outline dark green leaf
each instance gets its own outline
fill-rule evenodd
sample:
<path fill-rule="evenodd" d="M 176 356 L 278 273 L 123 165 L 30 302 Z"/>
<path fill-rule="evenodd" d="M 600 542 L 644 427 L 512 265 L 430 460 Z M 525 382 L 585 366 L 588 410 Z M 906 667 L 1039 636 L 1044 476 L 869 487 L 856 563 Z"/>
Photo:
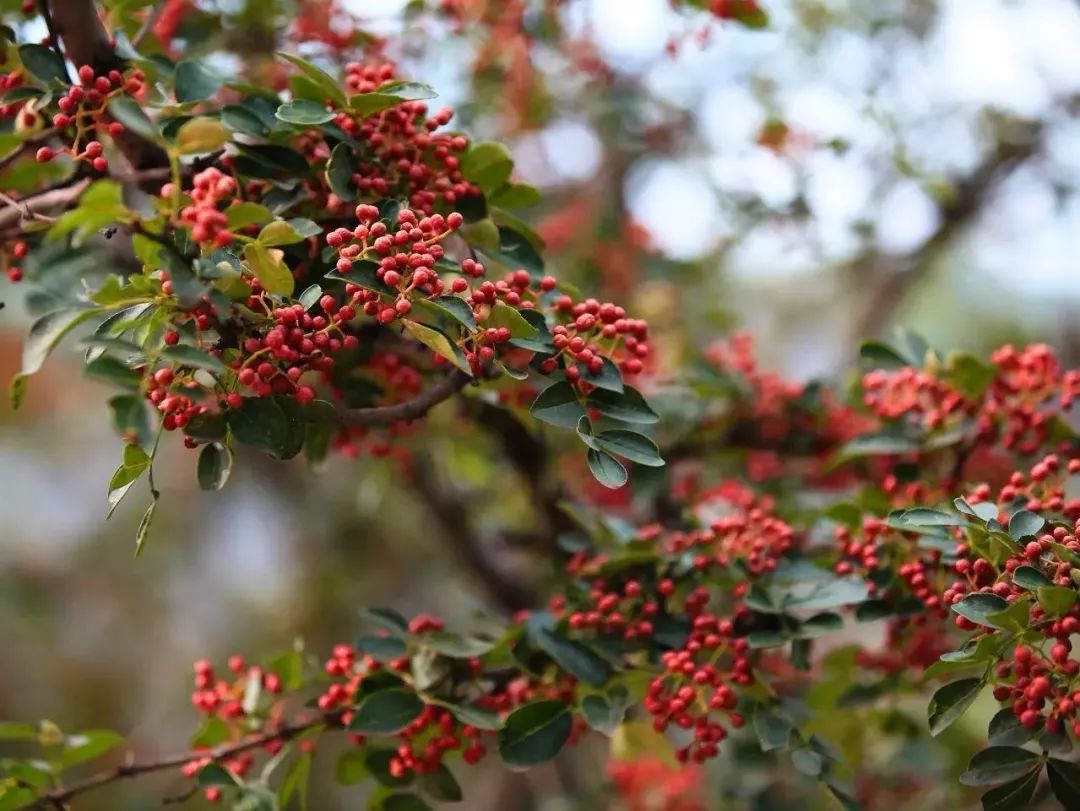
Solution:
<path fill-rule="evenodd" d="M 754 707 L 753 726 L 763 751 L 769 751 L 787 748 L 792 729 L 792 725 L 767 706 L 758 704 Z"/>
<path fill-rule="evenodd" d="M 159 132 L 151 120 L 147 117 L 141 106 L 133 99 L 127 96 L 117 96 L 109 101 L 108 106 L 109 113 L 113 120 L 121 124 L 128 130 L 142 137 L 152 141 L 159 141 Z"/>
<path fill-rule="evenodd" d="M 626 709 L 624 704 L 609 700 L 606 696 L 598 694 L 589 694 L 582 699 L 581 706 L 582 713 L 589 725 L 594 729 L 609 737 L 613 735 L 615 731 L 624 720 Z"/>
<path fill-rule="evenodd" d="M 36 43 L 26 43 L 18 47 L 19 58 L 23 65 L 33 76 L 47 85 L 55 81 L 67 85 L 69 81 L 64 63 L 53 49 Z"/>
<path fill-rule="evenodd" d="M 968 596 L 951 606 L 954 612 L 980 625 L 991 627 L 997 627 L 988 619 L 989 615 L 998 613 L 1008 608 L 1008 603 L 1002 598 L 996 595 L 988 593 L 975 593 Z"/>
<path fill-rule="evenodd" d="M 638 464 L 654 467 L 664 466 L 664 462 L 655 443 L 647 437 L 632 431 L 620 429 L 613 429 L 601 432 L 595 436 L 596 442 L 602 449 L 627 459 Z"/>
<path fill-rule="evenodd" d="M 628 480 L 628 474 L 624 466 L 616 459 L 605 451 L 589 448 L 587 452 L 587 462 L 590 470 L 595 479 L 603 485 L 611 489 L 617 489 L 625 485 Z"/>
<path fill-rule="evenodd" d="M 1008 527 L 1010 536 L 1018 540 L 1037 535 L 1044 525 L 1046 520 L 1036 514 L 1027 510 L 1019 510 L 1011 516 Z"/>
<path fill-rule="evenodd" d="M 220 786 L 233 787 L 239 785 L 237 778 L 229 771 L 219 764 L 211 762 L 202 768 L 196 775 L 196 783 L 201 787 L 207 787 Z"/>
<path fill-rule="evenodd" d="M 930 732 L 933 736 L 937 736 L 962 716 L 978 696 L 984 685 L 983 679 L 971 678 L 952 682 L 942 686 L 934 694 L 929 704 L 928 712 Z"/>
<path fill-rule="evenodd" d="M 1047 773 L 1052 792 L 1066 810 L 1080 808 L 1080 764 L 1069 762 L 1052 757 L 1047 764 Z"/>
<path fill-rule="evenodd" d="M 217 442 L 213 442 L 204 446 L 199 455 L 197 467 L 197 477 L 200 488 L 209 491 L 215 491 L 223 488 L 230 474 L 232 465 L 232 454 L 229 448 Z"/>
<path fill-rule="evenodd" d="M 246 398 L 240 408 L 229 410 L 227 416 L 228 424 L 237 440 L 244 444 L 251 445 L 277 458 L 288 458 L 292 430 L 289 417 L 274 398 Z"/>
<path fill-rule="evenodd" d="M 463 798 L 462 790 L 454 775 L 445 764 L 440 764 L 436 772 L 424 774 L 420 779 L 420 787 L 426 793 L 441 802 L 460 802 Z"/>
<path fill-rule="evenodd" d="M 426 633 L 419 637 L 420 642 L 440 654 L 454 658 L 472 659 L 483 655 L 495 648 L 496 642 L 479 638 L 475 636 L 466 636 L 446 631 L 435 631 Z"/>
<path fill-rule="evenodd" d="M 1034 590 L 1040 587 L 1052 585 L 1052 581 L 1044 574 L 1040 570 L 1028 565 L 1024 565 L 1017 567 L 1012 576 L 1014 583 L 1028 590 Z"/>
<path fill-rule="evenodd" d="M 441 701 L 440 705 L 446 707 L 460 722 L 485 730 L 498 730 L 502 728 L 503 722 L 499 715 L 490 710 L 470 705 Z"/>
<path fill-rule="evenodd" d="M 356 170 L 356 159 L 352 149 L 347 143 L 339 143 L 333 149 L 326 167 L 327 181 L 332 192 L 344 201 L 349 202 L 356 198 L 358 190 L 354 180 L 354 174 Z"/>
<path fill-rule="evenodd" d="M 977 753 L 971 760 L 967 770 L 959 778 L 961 783 L 968 786 L 982 786 L 993 785 L 1018 778 L 1033 770 L 1040 761 L 1040 756 L 1036 753 L 1021 748 L 1009 746 L 992 746 Z"/>
<path fill-rule="evenodd" d="M 216 93 L 223 83 L 222 78 L 209 69 L 202 60 L 186 59 L 177 64 L 174 76 L 174 87 L 177 100 L 181 103 L 197 102 L 207 100 Z"/>
<path fill-rule="evenodd" d="M 502 143 L 488 141 L 474 143 L 461 159 L 460 170 L 465 178 L 479 186 L 488 195 L 508 180 L 513 168 L 513 162 L 508 149 Z"/>
<path fill-rule="evenodd" d="M 554 659 L 559 666 L 580 680 L 595 686 L 603 685 L 610 674 L 610 667 L 606 661 L 584 643 L 569 638 L 547 628 L 540 628 L 533 636 L 534 643 Z"/>
<path fill-rule="evenodd" d="M 569 382 L 559 381 L 541 392 L 530 407 L 530 413 L 537 419 L 560 427 L 575 428 L 581 417 L 586 415 L 585 409 L 579 401 L 577 392 Z"/>
<path fill-rule="evenodd" d="M 523 705 L 511 712 L 499 734 L 499 749 L 503 762 L 512 767 L 526 768 L 550 760 L 560 751 L 569 737 L 572 727 L 572 719 L 568 706 L 562 702 L 554 700 L 540 700 Z"/>
<path fill-rule="evenodd" d="M 399 732 L 420 715 L 424 708 L 424 702 L 411 690 L 398 688 L 377 691 L 363 699 L 357 707 L 353 718 L 349 726 L 350 731 L 365 734 L 389 734 Z"/>
<path fill-rule="evenodd" d="M 395 793 L 387 796 L 381 801 L 380 808 L 384 811 L 431 811 L 430 806 L 419 797 L 417 795 L 404 793 Z"/>
<path fill-rule="evenodd" d="M 1037 589 L 1037 598 L 1041 607 L 1052 617 L 1059 617 L 1069 612 L 1077 601 L 1078 595 L 1077 591 L 1071 588 L 1055 586 L 1045 586 Z"/>
<path fill-rule="evenodd" d="M 651 424 L 656 422 L 660 419 L 638 391 L 628 386 L 624 386 L 622 393 L 606 389 L 596 389 L 588 396 L 588 404 L 607 418 L 623 422 L 635 424 Z"/>
<path fill-rule="evenodd" d="M 1024 808 L 1030 800 L 1038 783 L 1039 771 L 1035 769 L 1032 773 L 1010 783 L 1005 784 L 989 791 L 982 796 L 982 803 L 984 811 L 1012 811 Z"/>

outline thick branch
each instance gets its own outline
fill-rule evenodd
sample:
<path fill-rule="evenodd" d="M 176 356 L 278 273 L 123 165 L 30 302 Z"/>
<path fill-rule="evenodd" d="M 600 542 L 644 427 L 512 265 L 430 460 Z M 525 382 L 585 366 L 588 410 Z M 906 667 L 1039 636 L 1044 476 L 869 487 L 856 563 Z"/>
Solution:
<path fill-rule="evenodd" d="M 90 183 L 88 178 L 69 186 L 53 189 L 46 192 L 15 201 L 16 205 L 8 205 L 0 210 L 0 230 L 19 223 L 27 219 L 27 215 L 33 215 L 57 207 L 68 207 L 74 203 Z"/>
<path fill-rule="evenodd" d="M 383 425 L 401 421 L 408 421 L 420 418 L 436 405 L 448 399 L 475 379 L 460 370 L 455 370 L 425 391 L 410 400 L 394 405 L 352 409 L 341 412 L 340 420 L 347 425 Z"/>
<path fill-rule="evenodd" d="M 863 255 L 851 265 L 859 274 L 856 285 L 867 291 L 853 329 L 855 340 L 861 340 L 879 332 L 902 302 L 908 292 L 930 272 L 938 259 L 952 243 L 978 216 L 1001 181 L 1041 149 L 1043 133 L 1041 126 L 1032 124 L 1025 136 L 1018 142 L 1002 142 L 986 160 L 967 177 L 958 182 L 951 197 L 941 208 L 938 228 L 918 250 L 905 256 L 890 256 L 874 250 Z"/>
<path fill-rule="evenodd" d="M 121 780 L 155 772 L 177 768 L 191 761 L 208 758 L 212 761 L 219 761 L 278 740 L 284 741 L 295 737 L 308 730 L 325 723 L 335 717 L 332 713 L 318 716 L 306 721 L 286 724 L 275 730 L 241 742 L 220 746 L 214 749 L 189 751 L 153 761 L 121 764 L 112 769 L 94 775 L 81 782 L 62 788 L 55 789 L 43 795 L 26 809 L 42 809 L 57 808 L 73 797 Z"/>
<path fill-rule="evenodd" d="M 56 33 L 62 40 L 69 57 L 76 66 L 89 65 L 98 73 L 107 73 L 110 69 L 124 69 L 124 62 L 116 53 L 112 41 L 99 16 L 95 2 L 91 0 L 48 0 Z M 167 165 L 168 159 L 165 151 L 150 141 L 130 131 L 126 131 L 114 137 L 116 143 L 132 166 L 137 170 Z"/>
<path fill-rule="evenodd" d="M 513 612 L 532 607 L 535 596 L 530 589 L 495 565 L 475 534 L 468 516 L 465 500 L 458 495 L 442 489 L 436 481 L 431 470 L 432 466 L 422 462 L 414 468 L 412 483 L 438 521 L 446 539 L 467 569 L 472 572 L 494 600 L 507 611 Z"/>

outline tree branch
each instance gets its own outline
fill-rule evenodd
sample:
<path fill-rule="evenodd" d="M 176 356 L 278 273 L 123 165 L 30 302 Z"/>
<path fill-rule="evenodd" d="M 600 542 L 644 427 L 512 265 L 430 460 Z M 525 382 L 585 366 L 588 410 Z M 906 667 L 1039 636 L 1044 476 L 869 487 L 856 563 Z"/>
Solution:
<path fill-rule="evenodd" d="M 475 379 L 460 370 L 456 369 L 423 392 L 410 400 L 394 405 L 352 409 L 342 411 L 339 418 L 344 425 L 383 425 L 401 421 L 408 421 L 420 418 L 436 405 L 448 399 Z"/>
<path fill-rule="evenodd" d="M 121 764 L 112 769 L 98 773 L 81 782 L 47 792 L 26 809 L 62 808 L 65 802 L 76 796 L 124 779 L 179 767 L 193 760 L 208 759 L 215 762 L 262 746 L 272 741 L 279 740 L 285 741 L 295 737 L 306 731 L 336 718 L 340 711 L 325 714 L 321 714 L 311 719 L 283 725 L 277 729 L 237 743 L 220 746 L 209 750 L 194 750 L 166 757 L 155 761 Z"/>
<path fill-rule="evenodd" d="M 485 588 L 492 599 L 507 611 L 512 612 L 533 607 L 535 596 L 531 589 L 520 583 L 494 564 L 473 531 L 466 507 L 466 501 L 457 494 L 448 492 L 441 488 L 432 474 L 432 466 L 421 462 L 414 467 L 412 484 L 437 519 L 445 537 L 461 561 Z"/>
<path fill-rule="evenodd" d="M 956 236 L 967 228 L 978 216 L 997 185 L 1023 163 L 1040 151 L 1044 134 L 1042 125 L 1028 122 L 1023 139 L 999 142 L 991 155 L 968 176 L 957 183 L 951 198 L 941 207 L 939 228 L 915 252 L 904 256 L 890 256 L 872 249 L 851 263 L 851 269 L 859 274 L 855 281 L 857 287 L 868 291 L 853 326 L 853 336 L 856 342 L 879 333 L 911 289 L 933 269 L 936 261 L 948 248 Z"/>

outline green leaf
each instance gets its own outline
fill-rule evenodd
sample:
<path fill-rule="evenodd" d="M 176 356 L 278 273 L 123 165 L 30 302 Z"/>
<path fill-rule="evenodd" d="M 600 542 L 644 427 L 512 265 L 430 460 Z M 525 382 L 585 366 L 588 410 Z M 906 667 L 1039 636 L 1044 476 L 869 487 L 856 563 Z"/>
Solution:
<path fill-rule="evenodd" d="M 439 307 L 469 330 L 474 332 L 477 328 L 477 323 L 471 307 L 465 300 L 456 296 L 449 295 L 438 297 L 428 302 Z"/>
<path fill-rule="evenodd" d="M 348 98 L 348 104 L 351 109 L 363 115 L 370 115 L 393 107 L 405 101 L 426 99 L 435 97 L 435 93 L 428 85 L 412 82 L 397 81 L 385 84 L 374 92 L 353 95 Z"/>
<path fill-rule="evenodd" d="M 155 497 L 145 512 L 136 530 L 135 543 L 135 558 L 140 555 L 147 539 L 157 505 L 157 498 Z"/>
<path fill-rule="evenodd" d="M 390 762 L 397 758 L 397 752 L 391 749 L 369 749 L 364 756 L 364 763 L 372 777 L 381 785 L 393 787 L 406 785 L 413 781 L 413 773 L 410 771 L 399 777 L 393 775 L 390 771 Z"/>
<path fill-rule="evenodd" d="M 628 473 L 623 464 L 605 451 L 589 448 L 586 455 L 589 468 L 595 479 L 601 484 L 611 489 L 617 489 L 625 485 L 628 480 Z"/>
<path fill-rule="evenodd" d="M 204 446 L 199 455 L 197 467 L 197 477 L 200 488 L 207 491 L 216 491 L 221 489 L 225 486 L 232 468 L 233 459 L 231 449 L 215 441 Z"/>
<path fill-rule="evenodd" d="M 997 627 L 988 616 L 1008 609 L 1008 603 L 1002 598 L 996 595 L 988 593 L 975 593 L 950 606 L 954 612 L 977 624 L 992 627 Z"/>
<path fill-rule="evenodd" d="M 38 736 L 38 729 L 31 724 L 15 722 L 0 722 L 0 740 L 35 740 Z"/>
<path fill-rule="evenodd" d="M 541 392 L 530 407 L 530 412 L 535 418 L 553 425 L 568 428 L 576 428 L 581 417 L 586 415 L 585 407 L 579 402 L 577 392 L 571 384 L 565 381 L 559 381 Z"/>
<path fill-rule="evenodd" d="M 962 784 L 968 786 L 981 786 L 994 785 L 1021 777 L 1034 769 L 1041 760 L 1038 754 L 1018 747 L 1008 746 L 993 746 L 979 752 L 971 759 L 967 771 L 962 774 L 959 779 Z"/>
<path fill-rule="evenodd" d="M 860 359 L 875 368 L 892 369 L 913 365 L 913 361 L 889 345 L 877 340 L 871 340 L 863 343 L 859 349 Z"/>
<path fill-rule="evenodd" d="M 303 753 L 293 763 L 282 782 L 277 797 L 278 806 L 283 809 L 288 808 L 294 793 L 299 797 L 301 811 L 307 811 L 308 805 L 307 799 L 311 768 L 313 757 L 310 753 Z"/>
<path fill-rule="evenodd" d="M 406 320 L 402 323 L 405 330 L 414 338 L 440 356 L 454 364 L 462 371 L 471 375 L 471 370 L 463 351 L 450 338 L 440 331 L 414 321 Z"/>
<path fill-rule="evenodd" d="M 347 144 L 343 142 L 336 145 L 332 151 L 326 167 L 326 178 L 332 192 L 346 202 L 354 200 L 359 192 L 354 180 L 354 174 L 356 170 L 356 159 L 352 148 Z"/>
<path fill-rule="evenodd" d="M 540 202 L 542 196 L 540 190 L 534 186 L 521 183 L 517 184 L 509 183 L 499 188 L 494 194 L 490 195 L 490 202 L 494 205 L 506 208 L 520 208 L 533 206 Z"/>
<path fill-rule="evenodd" d="M 1027 565 L 1023 565 L 1018 567 L 1013 573 L 1012 578 L 1014 583 L 1028 590 L 1035 590 L 1044 586 L 1052 586 L 1052 581 L 1044 573 L 1034 567 Z"/>
<path fill-rule="evenodd" d="M 1027 599 L 1016 599 L 1008 607 L 1002 611 L 987 615 L 987 620 L 992 623 L 995 627 L 1016 632 L 1023 632 L 1028 628 L 1030 616 L 1030 605 Z"/>
<path fill-rule="evenodd" d="M 1052 792 L 1065 809 L 1080 808 L 1080 764 L 1069 762 L 1052 757 L 1047 764 L 1047 773 Z"/>
<path fill-rule="evenodd" d="M 612 701 L 607 697 L 601 694 L 590 694 L 583 698 L 581 704 L 582 713 L 591 728 L 611 738 L 624 719 L 626 710 L 625 704 Z"/>
<path fill-rule="evenodd" d="M 792 763 L 799 772 L 810 777 L 817 777 L 821 775 L 824 769 L 825 764 L 823 756 L 819 753 L 807 746 L 796 749 L 791 752 Z"/>
<path fill-rule="evenodd" d="M 289 222 L 282 220 L 275 220 L 262 228 L 257 238 L 258 242 L 267 247 L 293 244 L 301 242 L 305 239 Z"/>
<path fill-rule="evenodd" d="M 172 346 L 166 346 L 161 353 L 162 357 L 178 366 L 202 369 L 217 373 L 224 373 L 229 370 L 221 360 L 196 347 L 184 344 L 179 344 Z"/>
<path fill-rule="evenodd" d="M 205 117 L 197 117 L 189 120 L 181 126 L 176 135 L 176 145 L 181 154 L 209 153 L 221 149 L 230 139 L 230 135 L 227 129 L 217 120 Z"/>
<path fill-rule="evenodd" d="M 274 295 L 288 297 L 293 294 L 295 286 L 295 280 L 290 270 L 283 261 L 283 253 L 279 250 L 266 247 L 260 243 L 256 242 L 247 244 L 244 249 L 244 258 L 252 272 L 266 291 Z"/>
<path fill-rule="evenodd" d="M 349 726 L 350 731 L 365 734 L 392 734 L 400 731 L 419 716 L 424 708 L 424 703 L 413 691 L 403 688 L 393 688 L 375 692 L 363 699 L 357 707 L 353 718 Z"/>
<path fill-rule="evenodd" d="M 1008 528 L 1010 536 L 1017 540 L 1037 535 L 1045 524 L 1045 520 L 1036 514 L 1027 510 L 1019 510 L 1011 516 Z"/>
<path fill-rule="evenodd" d="M 324 105 L 304 99 L 297 99 L 279 106 L 275 114 L 278 119 L 285 122 L 305 126 L 314 126 L 332 121 L 335 117 L 335 112 L 327 109 Z"/>
<path fill-rule="evenodd" d="M 661 456 L 655 443 L 647 437 L 632 431 L 620 429 L 614 429 L 601 432 L 595 436 L 595 440 L 602 449 L 627 459 L 638 464 L 654 467 L 662 467 L 665 463 Z"/>
<path fill-rule="evenodd" d="M 381 811 L 431 811 L 430 806 L 419 797 L 417 795 L 405 793 L 394 793 L 385 797 L 380 804 Z"/>
<path fill-rule="evenodd" d="M 1024 808 L 1033 796 L 1039 777 L 1039 770 L 1034 770 L 1029 774 L 1017 780 L 1003 785 L 989 791 L 981 797 L 984 811 L 1010 811 Z"/>
<path fill-rule="evenodd" d="M 526 768 L 550 760 L 560 751 L 569 737 L 572 727 L 572 719 L 568 706 L 560 701 L 550 700 L 540 700 L 523 705 L 511 712 L 499 734 L 499 749 L 502 760 L 511 767 Z"/>
<path fill-rule="evenodd" d="M 367 767 L 365 752 L 361 749 L 346 749 L 340 753 L 335 765 L 335 779 L 337 783 L 347 786 L 356 785 L 365 781 L 370 775 Z"/>
<path fill-rule="evenodd" d="M 599 388 L 590 393 L 587 401 L 589 406 L 595 409 L 607 418 L 633 424 L 649 424 L 656 423 L 660 418 L 653 410 L 638 391 L 628 386 L 624 386 L 622 393 Z"/>
<path fill-rule="evenodd" d="M 228 770 L 219 764 L 212 762 L 202 768 L 196 775 L 196 782 L 199 787 L 212 787 L 217 786 L 234 787 L 240 785 L 238 779 Z"/>
<path fill-rule="evenodd" d="M 439 764 L 438 769 L 434 772 L 424 774 L 420 779 L 420 786 L 423 791 L 440 802 L 460 802 L 463 798 L 463 792 L 455 776 L 445 764 Z"/>
<path fill-rule="evenodd" d="M 55 81 L 64 84 L 70 84 L 64 62 L 53 49 L 36 43 L 28 43 L 18 46 L 19 58 L 23 65 L 33 76 L 47 85 Z"/>
<path fill-rule="evenodd" d="M 202 60 L 186 59 L 177 64 L 174 75 L 174 88 L 177 101 L 181 103 L 197 102 L 207 100 L 216 93 L 223 83 L 222 78 L 209 69 Z"/>
<path fill-rule="evenodd" d="M 487 194 L 494 191 L 508 180 L 513 169 L 513 161 L 506 146 L 500 143 L 488 141 L 482 141 L 472 145 L 461 159 L 460 169 L 464 177 L 478 186 Z"/>
<path fill-rule="evenodd" d="M 909 527 L 942 527 L 965 526 L 967 522 L 964 518 L 956 514 L 928 508 L 915 508 L 902 511 L 898 517 L 899 528 Z"/>
<path fill-rule="evenodd" d="M 754 707 L 753 720 L 753 726 L 762 750 L 766 752 L 786 748 L 788 745 L 792 729 L 792 725 L 767 706 L 759 704 Z"/>
<path fill-rule="evenodd" d="M 544 268 L 544 260 L 540 251 L 527 236 L 515 228 L 501 225 L 498 228 L 498 248 L 495 252 L 495 258 L 512 268 L 523 268 L 535 274 L 541 273 Z"/>
<path fill-rule="evenodd" d="M 483 639 L 473 636 L 466 636 L 446 631 L 435 631 L 426 633 L 419 637 L 420 642 L 425 646 L 443 655 L 455 658 L 471 659 L 482 656 L 490 651 L 496 646 L 496 642 Z"/>
<path fill-rule="evenodd" d="M 918 451 L 921 447 L 916 440 L 900 436 L 885 434 L 860 436 L 846 444 L 838 453 L 838 457 L 842 460 L 864 456 L 892 454 L 904 454 Z"/>
<path fill-rule="evenodd" d="M 397 637 L 364 635 L 357 639 L 356 648 L 382 662 L 386 662 L 403 657 L 407 654 L 407 648 L 405 642 Z"/>
<path fill-rule="evenodd" d="M 160 135 L 153 123 L 146 115 L 141 106 L 135 100 L 128 96 L 117 96 L 109 101 L 108 106 L 109 113 L 112 119 L 121 124 L 129 131 L 151 141 L 160 141 Z"/>
<path fill-rule="evenodd" d="M 120 360 L 110 356 L 101 356 L 87 363 L 84 369 L 85 375 L 89 378 L 131 389 L 137 389 L 143 377 Z"/>
<path fill-rule="evenodd" d="M 1050 616 L 1059 617 L 1069 612 L 1076 602 L 1078 594 L 1075 590 L 1066 587 L 1052 586 L 1045 586 L 1037 589 L 1037 598 L 1040 605 Z"/>
<path fill-rule="evenodd" d="M 64 767 L 69 767 L 89 761 L 101 756 L 121 745 L 124 741 L 124 737 L 112 730 L 90 730 L 73 735 L 69 735 L 65 740 L 65 747 L 60 759 Z"/>
<path fill-rule="evenodd" d="M 237 441 L 257 448 L 279 459 L 290 458 L 292 428 L 289 417 L 274 398 L 246 398 L 240 408 L 230 409 L 227 413 L 227 422 Z"/>
<path fill-rule="evenodd" d="M 532 636 L 536 646 L 551 656 L 560 667 L 578 679 L 594 686 L 604 685 L 611 672 L 609 664 L 584 643 L 564 636 L 548 628 L 541 628 Z"/>
<path fill-rule="evenodd" d="M 363 608 L 363 614 L 379 627 L 392 633 L 402 635 L 408 633 L 408 622 L 402 615 L 393 609 L 375 606 Z"/>
<path fill-rule="evenodd" d="M 324 93 L 326 98 L 331 99 L 340 106 L 345 106 L 346 98 L 337 81 L 327 73 L 310 62 L 298 56 L 279 51 L 278 55 L 285 59 L 300 69 L 306 77 L 314 83 Z"/>
<path fill-rule="evenodd" d="M 984 680 L 979 678 L 968 678 L 945 684 L 934 693 L 928 707 L 929 724 L 931 735 L 937 736 L 959 719 L 975 700 L 984 686 Z"/>
<path fill-rule="evenodd" d="M 22 362 L 20 373 L 23 376 L 34 374 L 41 368 L 53 348 L 76 326 L 102 312 L 101 308 L 78 309 L 72 308 L 52 312 L 38 318 L 31 326 L 23 347 Z"/>
<path fill-rule="evenodd" d="M 230 229 L 238 229 L 246 226 L 263 224 L 273 219 L 273 214 L 268 208 L 254 202 L 244 201 L 225 210 L 228 225 Z"/>
<path fill-rule="evenodd" d="M 600 370 L 594 373 L 583 363 L 579 362 L 577 365 L 583 379 L 587 382 L 600 389 L 621 393 L 624 388 L 621 374 L 617 366 L 609 358 L 602 358 L 602 365 Z"/>
<path fill-rule="evenodd" d="M 451 711 L 455 718 L 461 722 L 481 729 L 494 731 L 503 728 L 503 721 L 498 714 L 490 710 L 467 704 L 456 703 L 445 701 L 438 701 L 437 703 Z"/>
<path fill-rule="evenodd" d="M 531 324 L 514 308 L 502 302 L 498 302 L 492 307 L 488 317 L 484 324 L 485 328 L 505 328 L 510 330 L 511 338 L 534 338 L 538 333 L 538 329 Z"/>

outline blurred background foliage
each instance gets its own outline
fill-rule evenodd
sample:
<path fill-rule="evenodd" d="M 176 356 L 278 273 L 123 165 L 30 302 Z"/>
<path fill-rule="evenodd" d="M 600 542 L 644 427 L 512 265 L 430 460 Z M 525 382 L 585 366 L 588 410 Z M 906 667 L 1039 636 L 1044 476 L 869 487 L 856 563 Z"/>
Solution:
<path fill-rule="evenodd" d="M 458 25 L 402 0 L 344 0 L 339 4 L 275 0 L 199 0 L 182 19 L 172 49 L 263 81 L 272 80 L 270 53 L 301 28 L 348 32 L 354 14 L 372 36 L 391 36 L 388 52 L 405 73 L 431 83 L 457 112 L 455 127 L 510 144 L 521 176 L 545 192 L 527 218 L 544 236 L 557 274 L 650 319 L 661 355 L 660 378 L 674 378 L 706 345 L 737 327 L 754 333 L 766 365 L 800 380 L 822 376 L 843 380 L 861 338 L 888 334 L 894 324 L 913 326 L 941 347 L 983 351 L 1004 341 L 1047 341 L 1070 363 L 1080 360 L 1075 260 L 1080 253 L 1080 203 L 1073 192 L 1080 177 L 1080 4 L 1060 0 L 768 0 L 768 28 L 754 30 L 672 10 L 665 0 L 465 2 L 473 17 Z M 183 702 L 195 657 L 224 658 L 240 639 L 250 657 L 300 641 L 314 651 L 355 636 L 359 607 L 379 603 L 466 620 L 476 604 L 494 602 L 434 492 L 450 493 L 500 569 L 522 582 L 543 582 L 551 565 L 522 542 L 535 524 L 526 481 L 491 437 L 465 435 L 448 406 L 410 444 L 418 477 L 403 476 L 401 458 L 335 459 L 321 475 L 249 455 L 224 495 L 196 489 L 193 455 L 171 442 L 158 468 L 164 500 L 148 550 L 135 562 L 129 545 L 140 510 L 127 504 L 106 524 L 104 490 L 118 453 L 101 385 L 85 380 L 61 352 L 35 380 L 21 412 L 0 412 L 0 718 L 50 718 L 66 729 L 114 726 L 144 753 L 182 749 L 195 719 Z M 603 752 L 585 747 L 557 766 L 522 776 L 483 771 L 471 779 L 470 809 L 607 808 L 597 776 Z M 910 763 L 926 782 L 963 767 L 917 741 L 906 745 L 870 736 L 863 719 L 828 716 L 832 738 L 866 765 L 874 762 L 895 809 L 908 808 Z M 0 378 L 12 377 L 33 301 L 23 302 L 24 287 L 0 286 Z M 153 808 L 175 782 L 162 777 L 88 798 L 82 809 Z M 101 245 L 54 258 L 69 279 L 116 259 Z M 114 27 L 137 25 L 150 2 L 115 0 L 108 5 Z M 359 796 L 327 786 L 312 797 L 312 809 L 355 808 Z M 731 777 L 720 760 L 710 778 L 716 808 L 743 808 L 722 798 Z M 765 798 L 759 808 L 809 808 L 815 799 Z M 343 43 L 328 35 L 306 55 L 329 59 Z M 894 707 L 876 710 L 875 725 L 904 725 Z M 953 808 L 958 799 L 921 795 L 922 808 Z M 501 24 L 519 4 L 526 6 L 523 26 Z M 954 734 L 977 736 L 979 718 Z M 668 398 L 668 414 L 678 419 L 678 398 Z M 2 5 L 17 20 L 17 2 Z"/>

